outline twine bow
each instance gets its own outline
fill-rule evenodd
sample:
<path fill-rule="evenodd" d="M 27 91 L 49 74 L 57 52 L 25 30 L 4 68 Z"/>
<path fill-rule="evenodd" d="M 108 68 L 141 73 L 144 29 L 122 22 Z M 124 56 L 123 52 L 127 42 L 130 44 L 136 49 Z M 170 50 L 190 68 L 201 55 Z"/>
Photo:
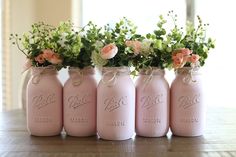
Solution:
<path fill-rule="evenodd" d="M 103 73 L 102 80 L 101 78 L 102 83 L 103 83 L 109 87 L 113 86 L 115 85 L 117 80 L 117 76 L 122 75 L 122 74 L 125 75 L 130 73 L 129 69 L 127 68 L 121 67 L 117 67 L 119 68 L 104 68 Z M 107 78 L 109 79 L 106 79 Z"/>
<path fill-rule="evenodd" d="M 91 67 L 87 67 L 83 69 L 71 67 L 69 69 L 69 74 L 71 75 L 72 79 L 72 83 L 74 86 L 78 86 L 83 82 L 84 76 L 85 75 L 90 74 L 94 74 L 94 69 Z"/>
<path fill-rule="evenodd" d="M 51 75 L 57 74 L 57 72 L 55 66 L 49 66 L 45 67 L 40 67 L 36 69 L 38 70 L 34 69 L 33 68 L 32 75 L 33 75 L 32 82 L 34 84 L 38 84 L 40 82 L 42 75 L 48 74 Z"/>
<path fill-rule="evenodd" d="M 186 84 L 192 84 L 197 83 L 197 80 L 192 77 L 195 75 L 196 75 L 200 67 L 199 65 L 192 65 L 191 63 L 191 67 L 187 68 L 183 68 L 179 69 L 178 70 L 177 72 L 185 75 L 183 78 L 183 82 Z"/>
<path fill-rule="evenodd" d="M 164 71 L 158 68 L 154 67 L 149 67 L 148 69 L 144 69 L 139 73 L 142 75 L 148 75 L 146 79 L 144 81 L 144 90 L 149 83 L 150 83 L 153 78 L 153 75 L 163 75 L 164 73 Z"/>
<path fill-rule="evenodd" d="M 196 83 L 197 81 L 193 79 L 193 70 L 191 69 L 186 72 L 184 77 L 183 78 L 183 82 L 187 84 Z"/>

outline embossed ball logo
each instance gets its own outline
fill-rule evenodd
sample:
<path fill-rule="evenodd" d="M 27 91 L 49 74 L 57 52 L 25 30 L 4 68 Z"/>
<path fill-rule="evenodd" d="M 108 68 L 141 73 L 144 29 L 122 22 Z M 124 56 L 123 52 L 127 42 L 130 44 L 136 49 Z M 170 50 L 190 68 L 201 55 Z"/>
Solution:
<path fill-rule="evenodd" d="M 123 97 L 118 98 L 114 97 L 105 99 L 104 103 L 105 107 L 105 111 L 111 112 L 120 108 L 127 105 L 127 96 L 125 96 Z"/>
<path fill-rule="evenodd" d="M 92 101 L 88 100 L 90 99 L 90 95 L 88 94 L 86 94 L 82 96 L 80 95 L 71 96 L 66 100 L 68 100 L 68 104 L 70 108 L 74 109 L 78 109 L 80 107 L 87 105 Z"/>
<path fill-rule="evenodd" d="M 158 105 L 159 104 L 163 103 L 163 94 L 158 94 L 160 95 L 149 96 L 145 96 L 141 97 L 140 101 L 141 103 L 141 107 L 146 109 L 150 109 Z"/>
<path fill-rule="evenodd" d="M 32 102 L 34 107 L 39 110 L 47 106 L 56 102 L 55 95 L 56 94 L 42 94 L 35 96 L 32 98 Z"/>
<path fill-rule="evenodd" d="M 194 106 L 195 105 L 200 103 L 200 94 L 197 94 L 193 96 L 183 96 L 179 97 L 178 101 L 179 103 L 179 108 L 186 109 L 187 109 Z"/>

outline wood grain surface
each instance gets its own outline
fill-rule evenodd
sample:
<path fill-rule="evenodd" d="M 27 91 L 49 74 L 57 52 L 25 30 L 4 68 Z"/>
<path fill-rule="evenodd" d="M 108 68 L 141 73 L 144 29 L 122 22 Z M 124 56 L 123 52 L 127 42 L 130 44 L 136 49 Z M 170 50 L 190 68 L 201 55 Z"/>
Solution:
<path fill-rule="evenodd" d="M 0 156 L 3 157 L 7 156 L 14 157 L 93 157 L 126 157 L 124 156 L 133 157 L 135 156 L 140 157 L 151 157 L 155 156 L 166 157 L 236 157 L 236 108 L 209 108 L 207 115 L 207 127 L 203 136 L 192 138 L 186 138 L 173 136 L 170 131 L 167 136 L 159 138 L 145 138 L 136 136 L 129 140 L 123 141 L 107 141 L 99 139 L 97 136 L 80 138 L 68 136 L 63 132 L 60 136 L 48 137 L 37 137 L 29 135 L 26 128 L 25 112 L 22 110 L 13 110 L 0 113 Z"/>

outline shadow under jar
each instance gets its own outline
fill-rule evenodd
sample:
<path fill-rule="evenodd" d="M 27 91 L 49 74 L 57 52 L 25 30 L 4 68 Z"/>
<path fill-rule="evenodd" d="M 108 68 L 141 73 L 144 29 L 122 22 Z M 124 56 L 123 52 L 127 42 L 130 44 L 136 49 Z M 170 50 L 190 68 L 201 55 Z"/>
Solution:
<path fill-rule="evenodd" d="M 97 128 L 98 134 L 102 139 L 111 140 L 125 140 L 129 139 L 134 135 L 135 125 L 135 87 L 131 78 L 130 77 L 130 71 L 128 67 L 106 67 L 102 69 L 102 78 L 98 85 L 97 96 Z"/>
<path fill-rule="evenodd" d="M 185 68 L 181 68 L 176 71 L 176 77 L 172 83 L 171 88 L 171 107 L 170 105 L 171 113 L 171 125 L 170 123 L 171 130 L 174 135 L 190 137 L 203 135 L 204 128 L 205 124 L 205 109 L 206 107 L 204 103 L 204 95 L 203 93 L 201 76 L 198 70 L 195 70 L 189 67 L 183 67 Z"/>
<path fill-rule="evenodd" d="M 94 76 L 95 72 L 94 68 L 90 67 L 86 67 L 82 69 L 72 67 L 70 68 L 69 69 L 69 78 L 66 82 L 63 89 L 64 105 L 64 128 L 67 134 L 71 136 L 91 136 L 96 134 L 96 102 L 97 96 L 96 98 L 97 88 L 97 83 Z"/>
<path fill-rule="evenodd" d="M 57 76 L 57 72 L 56 68 L 52 66 L 46 67 L 31 67 L 31 73 L 32 75 L 28 83 L 27 88 L 27 128 L 31 135 L 40 136 L 52 136 L 60 134 L 62 130 L 62 86 Z"/>

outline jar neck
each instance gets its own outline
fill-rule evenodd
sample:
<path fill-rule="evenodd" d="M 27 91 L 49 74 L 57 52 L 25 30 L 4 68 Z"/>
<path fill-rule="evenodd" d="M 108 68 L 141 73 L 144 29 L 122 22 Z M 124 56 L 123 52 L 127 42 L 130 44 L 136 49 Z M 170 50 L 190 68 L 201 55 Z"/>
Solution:
<path fill-rule="evenodd" d="M 57 75 L 58 73 L 58 72 L 55 66 L 47 66 L 45 67 L 31 67 L 31 74 L 32 76 L 41 75 Z"/>
<path fill-rule="evenodd" d="M 129 67 L 123 66 L 125 67 L 103 67 L 102 70 L 102 75 L 115 75 L 113 74 L 118 75 L 129 75 L 130 74 L 130 70 Z"/>
<path fill-rule="evenodd" d="M 190 85 L 192 85 L 198 82 L 198 80 L 196 76 L 200 74 L 199 72 L 199 68 L 183 67 L 184 68 L 180 68 L 176 70 L 176 74 L 177 78 L 182 79 L 183 83 Z"/>
<path fill-rule="evenodd" d="M 95 73 L 95 69 L 94 68 L 89 66 L 90 67 L 85 67 L 81 69 L 82 68 L 74 67 L 69 67 L 69 71 L 68 72 L 70 76 L 75 75 L 94 75 Z"/>
<path fill-rule="evenodd" d="M 58 72 L 55 66 L 49 66 L 45 67 L 32 67 L 31 69 L 32 79 L 32 83 L 34 84 L 38 84 L 42 78 L 42 77 L 46 75 L 49 76 L 56 76 Z"/>
<path fill-rule="evenodd" d="M 165 70 L 163 69 L 161 69 L 157 67 L 150 67 L 148 68 L 144 68 L 140 70 L 139 75 L 153 75 L 156 76 L 154 75 L 159 76 L 164 76 L 165 74 Z"/>
<path fill-rule="evenodd" d="M 198 69 L 194 69 L 191 67 L 181 67 L 183 68 L 179 68 L 175 71 L 176 73 L 176 75 L 185 75 L 189 74 L 194 75 L 199 74 L 199 67 Z"/>
<path fill-rule="evenodd" d="M 69 70 L 69 74 L 72 81 L 73 86 L 77 86 L 81 85 L 81 83 L 85 80 L 84 77 L 90 75 L 94 75 L 95 73 L 95 72 L 94 68 L 89 66 L 90 67 L 86 67 L 82 69 L 81 69 L 77 67 L 70 67 Z"/>
<path fill-rule="evenodd" d="M 130 71 L 129 67 L 104 67 L 102 70 L 102 77 L 101 82 L 107 86 L 110 87 L 115 85 L 117 81 L 117 79 L 121 76 L 129 77 Z"/>

